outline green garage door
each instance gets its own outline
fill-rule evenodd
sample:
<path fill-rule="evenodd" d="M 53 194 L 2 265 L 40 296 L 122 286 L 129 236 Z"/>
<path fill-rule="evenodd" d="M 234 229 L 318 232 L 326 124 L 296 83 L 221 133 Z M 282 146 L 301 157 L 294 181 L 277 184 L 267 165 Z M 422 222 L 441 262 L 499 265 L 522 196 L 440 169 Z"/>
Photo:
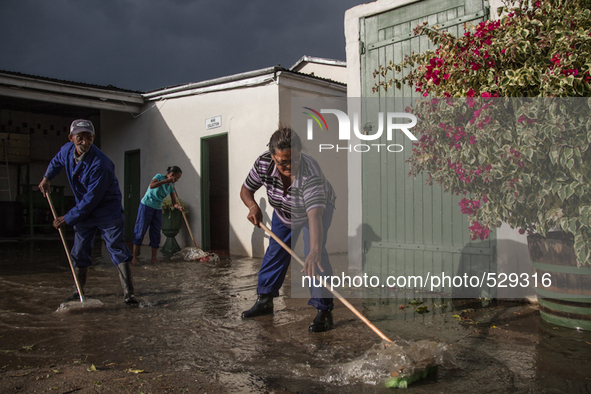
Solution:
<path fill-rule="evenodd" d="M 363 154 L 363 218 L 364 272 L 374 275 L 435 275 L 443 272 L 447 275 L 457 274 L 480 275 L 484 272 L 496 272 L 495 234 L 491 231 L 491 239 L 483 241 L 471 241 L 469 234 L 467 216 L 461 213 L 458 203 L 463 196 L 453 196 L 436 186 L 427 186 L 424 179 L 408 178 L 409 165 L 404 161 L 409 157 L 413 143 L 400 132 L 394 141 L 386 141 L 384 135 L 379 143 L 404 145 L 404 152 L 392 153 L 383 150 L 379 153 Z M 372 93 L 375 82 L 373 72 L 380 64 L 387 65 L 389 61 L 400 62 L 407 55 L 433 48 L 427 38 L 414 36 L 412 32 L 414 27 L 426 21 L 431 25 L 438 24 L 457 36 L 463 34 L 465 22 L 476 24 L 488 18 L 488 10 L 482 0 L 425 0 L 413 2 L 404 6 L 361 19 L 361 71 L 363 98 L 375 97 L 376 102 L 368 104 L 369 100 L 364 100 L 363 122 L 366 128 L 376 130 L 377 112 L 401 112 L 400 103 L 404 100 L 408 105 L 415 96 L 414 89 L 406 86 L 401 90 L 394 89 Z M 485 291 L 472 289 L 469 293 L 458 294 L 458 290 L 446 285 L 436 290 L 464 296 L 495 296 Z"/>

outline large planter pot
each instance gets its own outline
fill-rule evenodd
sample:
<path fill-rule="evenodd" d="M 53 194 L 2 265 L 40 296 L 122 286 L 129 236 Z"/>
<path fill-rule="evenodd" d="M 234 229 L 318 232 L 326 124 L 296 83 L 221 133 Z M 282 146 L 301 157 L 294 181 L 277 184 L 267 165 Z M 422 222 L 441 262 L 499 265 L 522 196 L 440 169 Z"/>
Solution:
<path fill-rule="evenodd" d="M 537 282 L 536 290 L 538 298 L 540 313 L 543 320 L 556 325 L 578 329 L 591 330 L 591 267 L 588 265 L 577 267 L 574 249 L 573 235 L 562 232 L 549 232 L 545 238 L 537 234 L 528 236 L 528 246 L 531 260 Z"/>
<path fill-rule="evenodd" d="M 181 249 L 176 240 L 175 237 L 178 233 L 182 225 L 182 212 L 176 209 L 171 210 L 163 210 L 162 217 L 162 232 L 167 238 L 161 250 L 163 254 L 168 256 L 173 254 L 181 250 Z"/>

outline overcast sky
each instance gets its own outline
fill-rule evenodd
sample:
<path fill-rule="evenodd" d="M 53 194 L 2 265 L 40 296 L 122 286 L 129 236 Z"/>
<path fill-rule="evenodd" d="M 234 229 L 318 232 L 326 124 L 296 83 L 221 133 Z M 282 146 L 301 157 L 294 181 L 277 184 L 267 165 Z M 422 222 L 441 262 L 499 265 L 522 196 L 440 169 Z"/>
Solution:
<path fill-rule="evenodd" d="M 288 68 L 305 55 L 345 61 L 344 11 L 367 0 L 69 0 L 0 0 L 0 70 L 11 71 L 90 84 L 109 85 L 132 90 L 147 91 L 175 85 L 205 80 L 268 67 L 278 64 Z"/>

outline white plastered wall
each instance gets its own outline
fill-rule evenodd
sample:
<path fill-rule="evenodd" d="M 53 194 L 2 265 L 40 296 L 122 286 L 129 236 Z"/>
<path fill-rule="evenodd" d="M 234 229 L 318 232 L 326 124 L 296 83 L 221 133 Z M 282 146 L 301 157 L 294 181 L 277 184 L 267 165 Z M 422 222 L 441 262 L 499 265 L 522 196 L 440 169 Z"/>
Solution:
<path fill-rule="evenodd" d="M 323 172 L 335 190 L 337 197 L 335 210 L 326 246 L 329 253 L 345 253 L 347 249 L 347 221 L 348 189 L 346 180 L 347 154 L 325 156 L 306 151 L 307 142 L 302 128 L 298 129 L 292 125 L 302 140 L 304 152 L 312 155 L 318 162 Z M 280 74 L 279 78 L 280 116 L 284 123 L 291 123 L 291 102 L 293 97 L 310 99 L 332 97 L 346 99 L 346 87 L 328 85 L 324 82 L 303 81 L 299 76 L 291 74 Z M 294 250 L 303 257 L 303 244 L 301 241 Z"/>
<path fill-rule="evenodd" d="M 148 102 L 142 109 L 142 114 L 135 118 L 129 114 L 104 111 L 101 118 L 102 140 L 102 149 L 116 164 L 116 174 L 123 189 L 125 151 L 140 149 L 141 171 L 141 182 L 145 189 L 155 174 L 164 172 L 169 165 L 179 165 L 183 171 L 183 177 L 176 185 L 179 196 L 190 206 L 189 224 L 199 247 L 201 239 L 201 200 L 200 196 L 201 152 L 201 138 L 222 133 L 228 133 L 229 180 L 230 254 L 262 257 L 269 239 L 246 219 L 247 211 L 239 196 L 241 187 L 256 158 L 265 151 L 270 137 L 280 122 L 290 123 L 291 97 L 306 94 L 316 97 L 345 95 L 345 87 L 307 77 L 297 76 L 291 78 L 285 76 L 261 85 L 189 95 L 165 100 Z M 266 201 L 266 192 L 262 187 L 255 195 L 256 200 L 263 205 L 265 217 L 271 219 L 272 209 Z M 222 127 L 205 130 L 205 119 L 222 116 Z M 184 228 L 176 240 L 181 247 L 190 246 L 192 241 Z M 342 250 L 336 245 L 329 245 L 334 250 Z M 338 226 L 345 232 L 346 225 Z"/>
<path fill-rule="evenodd" d="M 115 163 L 117 176 L 122 184 L 124 177 L 124 152 L 140 148 L 141 166 L 141 182 L 146 188 L 156 173 L 164 173 L 169 165 L 178 165 L 183 171 L 183 177 L 176 185 L 178 194 L 188 205 L 190 226 L 199 247 L 201 242 L 201 200 L 200 196 L 201 138 L 222 133 L 228 133 L 229 179 L 230 252 L 239 255 L 253 255 L 251 235 L 253 227 L 246 219 L 246 210 L 239 196 L 240 188 L 252 165 L 268 141 L 268 130 L 273 130 L 279 119 L 276 84 L 272 83 L 268 85 L 213 92 L 147 103 L 143 109 L 144 113 L 135 119 L 130 115 L 110 112 L 101 119 L 103 134 L 102 148 Z M 222 116 L 222 127 L 205 130 L 205 120 L 216 116 Z M 192 243 L 187 231 L 183 230 L 177 241 L 182 248 Z"/>

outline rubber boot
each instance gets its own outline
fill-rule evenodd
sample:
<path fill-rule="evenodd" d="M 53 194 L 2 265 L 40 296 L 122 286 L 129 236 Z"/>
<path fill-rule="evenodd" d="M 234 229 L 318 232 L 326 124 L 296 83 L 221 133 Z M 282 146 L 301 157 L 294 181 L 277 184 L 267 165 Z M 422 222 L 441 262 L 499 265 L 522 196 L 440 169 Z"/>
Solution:
<path fill-rule="evenodd" d="M 257 296 L 257 300 L 253 306 L 253 307 L 246 311 L 242 312 L 242 318 L 249 318 L 258 316 L 267 315 L 273 314 L 273 294 L 261 294 Z"/>
<path fill-rule="evenodd" d="M 324 311 L 318 310 L 317 315 L 312 322 L 309 327 L 309 332 L 314 333 L 323 332 L 327 331 L 332 328 L 333 324 L 333 319 L 331 311 Z"/>
<path fill-rule="evenodd" d="M 120 281 L 123 288 L 124 294 L 124 303 L 127 305 L 139 305 L 139 301 L 135 297 L 134 290 L 131 273 L 130 262 L 123 262 L 117 266 L 119 273 Z"/>
<path fill-rule="evenodd" d="M 84 287 L 86 283 L 88 267 L 84 267 L 80 268 L 75 268 L 76 275 L 82 292 L 84 293 Z M 72 295 L 66 299 L 67 302 L 71 301 L 75 301 L 80 299 L 80 296 L 77 289 L 76 286 Z"/>

